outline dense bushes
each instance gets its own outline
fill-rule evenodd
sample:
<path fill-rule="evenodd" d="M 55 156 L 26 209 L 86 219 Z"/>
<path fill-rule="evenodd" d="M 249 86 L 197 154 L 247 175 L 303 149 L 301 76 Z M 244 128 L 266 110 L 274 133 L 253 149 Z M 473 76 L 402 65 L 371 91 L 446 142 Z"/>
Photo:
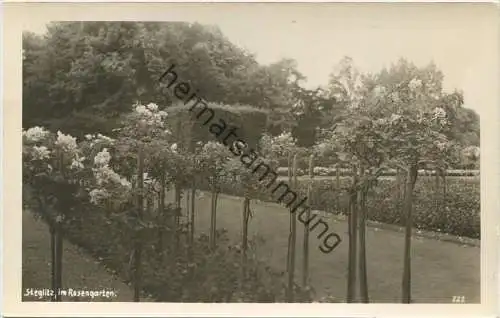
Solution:
<path fill-rule="evenodd" d="M 285 300 L 283 273 L 277 272 L 255 258 L 251 250 L 247 252 L 246 270 L 243 277 L 241 253 L 238 245 L 232 245 L 227 238 L 225 230 L 218 231 L 218 245 L 215 251 L 210 250 L 207 236 L 203 234 L 198 237 L 192 249 L 189 249 L 185 241 L 181 240 L 178 251 L 174 253 L 168 250 L 161 259 L 155 249 L 156 241 L 156 231 L 154 227 L 144 229 L 142 236 L 143 249 L 142 256 L 142 291 L 157 301 L 168 302 L 279 302 Z M 111 220 L 105 212 L 87 204 L 71 217 L 65 225 L 65 236 L 74 243 L 84 248 L 125 281 L 132 282 L 130 274 L 133 245 L 133 233 L 130 226 L 118 219 Z M 297 290 L 297 301 L 306 302 L 311 301 L 310 294 L 304 290 Z M 250 247 L 255 248 L 255 244 Z"/>
<path fill-rule="evenodd" d="M 465 179 L 457 180 L 452 179 L 448 182 L 446 194 L 441 191 L 436 191 L 432 178 L 421 178 L 417 183 L 415 190 L 414 211 L 414 226 L 419 229 L 446 233 L 473 238 L 480 238 L 480 187 L 478 182 L 471 182 Z M 384 179 L 369 200 L 370 201 L 368 216 L 372 220 L 386 223 L 404 225 L 401 214 L 402 207 L 401 206 L 402 202 L 395 197 L 396 190 L 393 182 Z"/>
<path fill-rule="evenodd" d="M 414 226 L 419 229 L 446 233 L 473 238 L 480 238 L 480 187 L 478 178 L 447 178 L 446 193 L 443 193 L 442 186 L 438 189 L 435 184 L 435 178 L 419 177 L 415 186 L 414 213 Z M 368 203 L 368 219 L 384 223 L 403 225 L 402 212 L 402 200 L 398 198 L 397 186 L 393 179 L 381 179 L 369 194 Z M 337 200 L 335 185 L 335 180 L 314 180 L 311 203 L 313 209 L 320 210 L 335 214 L 344 214 L 348 204 L 348 197 L 343 193 L 339 193 L 339 200 Z M 222 185 L 222 192 L 231 195 L 241 196 L 242 192 L 241 187 L 234 184 Z M 264 190 L 258 195 L 258 200 L 275 202 L 276 198 L 271 197 L 271 193 Z M 299 179 L 299 189 L 295 192 L 305 195 L 309 179 Z M 345 186 L 345 182 L 349 182 L 349 178 L 341 178 L 341 187 Z"/>

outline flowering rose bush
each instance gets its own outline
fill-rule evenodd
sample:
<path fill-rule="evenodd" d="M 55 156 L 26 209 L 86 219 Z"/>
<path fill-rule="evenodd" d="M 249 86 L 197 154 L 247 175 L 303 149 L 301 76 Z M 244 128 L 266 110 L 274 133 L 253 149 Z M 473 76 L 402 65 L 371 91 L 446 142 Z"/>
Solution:
<path fill-rule="evenodd" d="M 105 148 L 95 155 L 92 170 L 94 177 L 94 183 L 92 188 L 89 192 L 90 198 L 90 202 L 96 204 L 102 204 L 108 200 L 112 200 L 116 202 L 122 202 L 127 201 L 128 197 L 130 196 L 131 184 L 128 180 L 121 176 L 111 168 L 109 164 L 111 159 L 111 156 L 107 148 Z"/>
<path fill-rule="evenodd" d="M 23 131 L 23 149 L 22 153 L 23 165 L 23 190 L 30 191 L 30 196 L 35 202 L 25 202 L 44 218 L 61 221 L 62 217 L 73 210 L 75 203 L 83 194 L 79 185 L 84 172 L 84 158 L 75 138 L 58 131 L 55 135 L 44 128 L 36 126 Z"/>
<path fill-rule="evenodd" d="M 290 157 L 292 155 L 298 154 L 298 165 L 304 169 L 308 164 L 302 159 L 308 156 L 307 150 L 298 146 L 296 138 L 294 138 L 290 132 L 284 132 L 277 136 L 273 137 L 266 134 L 263 135 L 260 140 L 260 148 L 262 153 L 263 159 L 267 164 L 276 169 L 280 166 L 288 166 Z"/>
<path fill-rule="evenodd" d="M 161 138 L 162 136 L 171 134 L 170 130 L 166 128 L 166 119 L 168 115 L 165 111 L 159 110 L 158 105 L 151 103 L 144 105 L 138 103 L 133 106 L 133 110 L 124 119 L 123 126 L 120 130 L 122 138 L 127 137 L 135 139 L 144 142 L 149 142 L 157 138 Z"/>
<path fill-rule="evenodd" d="M 217 189 L 220 183 L 224 181 L 224 179 L 228 177 L 228 173 L 225 167 L 227 161 L 233 156 L 230 152 L 226 146 L 218 142 L 212 141 L 208 141 L 202 148 L 200 154 L 200 161 L 201 167 L 204 172 L 203 174 L 213 188 Z"/>
<path fill-rule="evenodd" d="M 45 176 L 63 174 L 67 178 L 76 178 L 78 172 L 84 168 L 83 163 L 84 157 L 82 157 L 81 152 L 77 145 L 76 138 L 62 133 L 59 130 L 56 135 L 52 134 L 48 131 L 41 127 L 33 127 L 23 132 L 23 168 L 27 169 L 26 172 L 31 174 L 31 176 L 41 176 L 40 173 L 45 173 Z"/>
<path fill-rule="evenodd" d="M 264 152 L 265 152 L 266 158 L 271 159 L 275 159 L 280 160 L 278 159 L 288 158 L 289 153 L 293 152 L 297 149 L 296 143 L 296 139 L 292 136 L 290 132 L 286 132 L 279 135 L 275 137 L 270 138 L 269 142 L 264 142 L 262 147 Z"/>

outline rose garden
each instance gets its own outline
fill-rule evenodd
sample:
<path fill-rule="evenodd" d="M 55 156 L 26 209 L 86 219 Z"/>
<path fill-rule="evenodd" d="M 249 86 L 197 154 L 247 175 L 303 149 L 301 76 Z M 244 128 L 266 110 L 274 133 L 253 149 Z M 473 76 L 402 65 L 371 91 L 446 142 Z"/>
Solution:
<path fill-rule="evenodd" d="M 38 260 L 24 244 L 38 244 L 49 259 L 45 288 L 67 288 L 84 269 L 73 264 L 72 256 L 80 253 L 93 260 L 128 291 L 130 297 L 121 301 L 205 302 L 451 302 L 453 296 L 464 295 L 467 302 L 479 302 L 480 189 L 479 174 L 478 120 L 464 107 L 461 93 L 442 90 L 442 74 L 433 65 L 418 67 L 403 59 L 377 74 L 363 74 L 355 70 L 351 60 L 345 58 L 325 89 L 305 89 L 299 85 L 301 77 L 289 60 L 266 67 L 251 63 L 252 57 L 213 44 L 233 45 L 220 34 L 196 25 L 158 24 L 97 23 L 84 25 L 67 23 L 54 26 L 46 39 L 24 38 L 23 160 L 23 287 L 32 288 L 38 276 L 28 273 Z M 272 194 L 239 156 L 213 135 L 200 114 L 191 113 L 168 91 L 166 83 L 157 80 L 170 62 L 185 67 L 183 73 L 205 92 L 206 103 L 233 127 L 237 127 L 248 146 L 245 151 L 254 151 L 298 194 L 307 198 L 308 218 L 322 218 L 342 240 L 334 249 L 319 236 L 319 232 L 303 225 L 289 207 L 275 203 L 280 194 Z M 52 58 L 56 46 L 62 54 L 50 65 L 40 62 Z M 111 49 L 117 45 L 122 46 L 128 57 Z M 66 246 L 77 246 L 78 253 L 67 252 Z M 118 78 L 124 86 L 113 91 Z M 234 61 L 239 63 L 225 66 L 222 61 Z"/>

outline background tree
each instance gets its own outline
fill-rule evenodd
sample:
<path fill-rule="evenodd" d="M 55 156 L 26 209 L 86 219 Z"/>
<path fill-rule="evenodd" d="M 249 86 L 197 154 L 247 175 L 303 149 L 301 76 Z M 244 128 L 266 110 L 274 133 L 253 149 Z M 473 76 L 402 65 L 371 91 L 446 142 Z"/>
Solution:
<path fill-rule="evenodd" d="M 77 135 L 98 131 L 110 135 L 117 126 L 120 115 L 128 111 L 128 106 L 136 101 L 154 101 L 161 105 L 170 105 L 175 99 L 165 83 L 157 80 L 170 65 L 175 64 L 178 76 L 198 89 L 206 100 L 224 103 L 244 103 L 266 108 L 286 105 L 280 95 L 287 95 L 287 75 L 292 69 L 289 62 L 264 67 L 259 65 L 251 54 L 231 43 L 217 28 L 181 22 L 84 22 L 58 22 L 49 24 L 44 37 L 28 33 L 23 36 L 23 46 L 25 58 L 23 62 L 23 126 L 42 123 L 52 130 L 57 129 L 73 132 Z"/>
<path fill-rule="evenodd" d="M 337 104 L 335 98 L 329 97 L 325 91 L 321 88 L 311 89 L 305 89 L 298 85 L 294 85 L 293 92 L 293 103 L 291 111 L 296 124 L 292 129 L 293 136 L 297 138 L 297 142 L 300 147 L 312 147 L 318 138 L 318 132 L 323 128 L 330 126 L 335 123 L 335 120 L 342 110 L 341 105 Z"/>

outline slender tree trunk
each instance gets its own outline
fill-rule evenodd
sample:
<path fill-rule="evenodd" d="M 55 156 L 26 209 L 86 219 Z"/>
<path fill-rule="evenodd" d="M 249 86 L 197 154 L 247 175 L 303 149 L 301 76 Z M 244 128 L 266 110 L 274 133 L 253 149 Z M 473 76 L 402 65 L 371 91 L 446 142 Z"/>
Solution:
<path fill-rule="evenodd" d="M 247 260 L 248 240 L 248 227 L 250 215 L 250 198 L 246 194 L 243 201 L 242 212 L 242 242 L 241 265 L 241 282 L 243 282 L 246 275 Z"/>
<path fill-rule="evenodd" d="M 160 179 L 160 191 L 158 199 L 158 235 L 157 250 L 156 252 L 160 261 L 162 261 L 164 252 L 163 245 L 163 238 L 165 222 L 165 195 L 166 187 L 165 172 L 162 172 Z"/>
<path fill-rule="evenodd" d="M 210 245 L 211 249 L 215 250 L 216 246 L 216 227 L 217 207 L 218 193 L 215 188 L 212 190 L 211 205 L 211 222 L 210 239 L 209 237 Z"/>
<path fill-rule="evenodd" d="M 142 247 L 142 243 L 141 230 L 135 229 L 135 242 L 134 265 L 134 302 L 140 302 L 140 295 L 142 287 L 141 284 L 141 269 Z M 144 185 L 144 180 L 143 176 L 144 172 L 144 157 L 143 150 L 144 149 L 140 148 L 138 154 L 138 187 L 137 210 L 137 221 L 140 222 L 142 221 L 142 217 L 144 205 L 144 199 L 143 195 Z"/>
<path fill-rule="evenodd" d="M 304 225 L 303 244 L 303 264 L 302 287 L 308 287 L 309 267 L 309 237 L 310 231 L 309 226 Z M 312 154 L 309 161 L 309 170 L 310 182 L 308 186 L 307 194 L 308 206 L 310 207 L 312 206 L 311 201 L 312 191 L 312 187 L 314 180 L 314 160 Z M 311 209 L 307 209 L 306 214 L 307 220 L 310 220 Z"/>
<path fill-rule="evenodd" d="M 173 230 L 174 236 L 174 242 L 173 240 L 174 246 L 174 255 L 178 252 L 180 240 L 180 217 L 182 212 L 181 208 L 182 190 L 179 183 L 176 183 L 175 186 L 174 194 L 175 198 L 175 209 Z"/>
<path fill-rule="evenodd" d="M 56 230 L 55 246 L 56 252 L 55 266 L 56 268 L 56 289 L 54 290 L 55 294 L 55 300 L 59 302 L 61 301 L 61 295 L 60 291 L 62 288 L 62 276 L 63 266 L 62 262 L 63 250 L 63 242 L 62 231 L 60 222 L 57 219 L 55 224 Z"/>
<path fill-rule="evenodd" d="M 63 200 L 58 200 L 57 207 L 57 214 L 56 218 L 52 220 L 51 228 L 53 229 L 53 253 L 54 251 L 53 260 L 53 265 L 52 263 L 54 277 L 53 278 L 53 288 L 54 296 L 53 300 L 57 302 L 61 302 L 61 296 L 60 291 L 62 287 L 62 263 L 63 243 L 61 223 L 62 221 L 62 214 L 65 209 L 69 208 L 66 203 L 60 202 Z M 61 151 L 59 154 L 59 168 L 64 179 L 65 171 L 63 163 L 64 161 L 64 155 Z"/>
<path fill-rule="evenodd" d="M 194 179 L 193 179 L 192 183 L 191 192 L 191 198 L 190 219 L 190 245 L 192 249 L 194 246 L 195 224 L 195 213 L 196 193 L 196 183 Z"/>
<path fill-rule="evenodd" d="M 404 214 L 406 218 L 405 236 L 404 257 L 404 264 L 402 284 L 402 302 L 407 304 L 411 303 L 411 243 L 413 222 L 412 209 L 413 192 L 418 173 L 417 165 L 414 165 L 409 167 L 409 168 L 406 180 L 406 194 L 404 208 Z"/>
<path fill-rule="evenodd" d="M 188 188 L 184 189 L 183 189 L 181 193 L 184 194 L 185 198 L 185 214 L 186 212 L 185 221 L 185 225 L 180 222 L 181 228 L 180 226 L 181 231 L 179 233 L 179 237 L 177 247 L 178 250 L 179 248 L 179 243 L 182 238 L 184 241 L 184 245 L 187 247 L 183 249 L 184 255 L 185 253 L 186 258 L 190 258 L 190 242 L 189 229 L 191 225 L 190 222 L 190 193 L 191 193 Z"/>
<path fill-rule="evenodd" d="M 443 186 L 442 184 L 443 190 L 442 188 L 443 194 L 443 204 L 447 203 L 446 202 L 447 185 L 446 170 L 447 169 L 443 169 L 442 172 L 442 178 Z"/>
<path fill-rule="evenodd" d="M 191 185 L 190 190 L 190 207 L 188 207 L 189 231 L 189 258 L 193 255 L 195 241 L 194 237 L 195 231 L 195 212 L 196 190 L 196 181 L 197 175 L 192 173 Z M 194 122 L 189 118 L 186 123 L 187 131 L 187 148 L 189 153 L 195 158 L 195 144 L 193 138 L 193 134 Z M 196 160 L 191 161 L 193 169 L 196 165 Z"/>
<path fill-rule="evenodd" d="M 293 296 L 293 288 L 291 282 L 290 284 L 291 271 L 291 267 L 290 269 L 291 263 L 290 261 L 291 257 L 291 235 L 292 237 L 291 230 L 291 218 L 290 220 L 290 224 L 287 249 L 287 261 L 286 268 L 288 283 L 286 290 L 286 298 L 287 302 L 292 302 Z M 288 155 L 287 165 L 288 181 L 288 182 L 291 187 L 292 185 L 292 180 L 293 182 L 292 174 L 293 176 L 292 169 L 292 155 L 290 152 Z"/>
<path fill-rule="evenodd" d="M 249 212 L 249 201 L 250 199 L 246 196 L 245 196 L 243 201 L 243 205 L 242 232 L 242 254 L 246 259 L 246 255 L 248 247 L 248 232 Z"/>
<path fill-rule="evenodd" d="M 153 214 L 154 204 L 154 197 L 149 195 L 148 194 L 146 201 L 146 214 L 147 216 L 151 216 Z"/>
<path fill-rule="evenodd" d="M 191 213 L 190 214 L 190 210 L 191 204 L 190 206 L 191 195 L 191 191 L 187 191 L 189 190 L 187 188 L 185 191 L 185 201 L 186 213 L 188 225 L 190 228 L 190 217 L 189 217 Z"/>
<path fill-rule="evenodd" d="M 364 185 L 360 191 L 359 231 L 359 262 L 360 288 L 361 300 L 364 304 L 369 302 L 368 285 L 367 269 L 366 250 L 366 215 L 367 211 L 366 206 L 367 195 L 368 189 L 368 185 Z M 360 173 L 362 179 L 365 174 L 365 170 L 362 165 Z"/>
<path fill-rule="evenodd" d="M 179 194 L 178 192 L 179 190 L 176 183 L 174 185 L 174 207 L 173 214 L 171 218 L 171 237 L 172 239 L 170 240 L 171 250 L 172 250 L 174 255 L 176 254 L 177 238 L 177 229 L 178 209 L 178 200 Z"/>
<path fill-rule="evenodd" d="M 180 217 L 182 214 L 182 206 L 181 202 L 182 196 L 182 188 L 180 182 L 180 180 L 176 179 L 175 184 L 175 203 L 176 211 L 174 219 L 174 254 L 176 254 L 179 248 L 180 236 L 181 235 L 180 230 Z M 177 143 L 179 150 L 185 149 L 186 140 L 183 128 L 183 121 L 180 116 L 177 116 L 176 121 Z"/>
<path fill-rule="evenodd" d="M 402 196 L 401 185 L 402 187 L 401 176 L 401 170 L 402 169 L 398 168 L 396 170 L 396 197 L 399 203 L 400 199 L 401 201 Z"/>
<path fill-rule="evenodd" d="M 436 171 L 435 174 L 435 199 L 436 209 L 439 210 L 440 204 L 440 191 L 441 193 L 440 177 L 441 173 L 439 168 L 436 168 L 435 171 Z"/>
<path fill-rule="evenodd" d="M 296 243 L 296 218 L 295 213 L 292 213 L 292 207 L 290 207 L 290 229 L 288 247 L 288 264 L 287 268 L 288 276 L 287 301 L 292 303 L 294 300 L 294 283 L 295 265 Z M 292 188 L 295 188 L 295 184 L 297 180 L 297 155 L 293 156 L 293 167 L 291 170 L 291 162 L 292 156 L 290 153 L 289 160 L 289 183 Z"/>
<path fill-rule="evenodd" d="M 56 223 L 49 219 L 50 238 L 51 254 L 51 287 L 54 292 L 58 289 L 57 276 L 57 268 L 56 261 L 57 257 L 56 246 L 56 237 L 57 237 L 54 223 Z M 56 294 L 55 292 L 54 294 L 51 298 L 51 301 L 58 301 Z"/>
<path fill-rule="evenodd" d="M 348 220 L 349 235 L 348 270 L 348 277 L 347 298 L 347 302 L 350 303 L 354 302 L 356 297 L 356 279 L 357 265 L 356 267 L 357 259 L 357 212 L 358 208 L 357 203 L 357 191 L 351 191 L 349 204 L 350 208 Z M 357 171 L 357 167 L 353 165 L 352 174 L 352 187 L 354 188 L 358 181 Z"/>
<path fill-rule="evenodd" d="M 402 175 L 402 181 L 401 186 L 402 190 L 401 193 L 402 191 L 402 196 L 401 200 L 405 200 L 404 199 L 406 196 L 406 184 L 408 177 L 407 179 L 407 175 L 403 170 Z"/>
<path fill-rule="evenodd" d="M 51 296 L 51 301 L 57 302 L 61 302 L 61 296 L 60 291 L 62 288 L 62 260 L 63 246 L 63 242 L 59 225 L 57 221 L 51 221 L 50 227 L 51 237 L 51 260 L 52 264 L 51 269 L 52 289 L 54 293 L 52 297 Z"/>
<path fill-rule="evenodd" d="M 435 170 L 435 178 L 436 192 L 439 192 L 440 184 L 440 170 L 441 169 L 437 168 Z"/>
<path fill-rule="evenodd" d="M 336 197 L 337 213 L 340 213 L 342 207 L 341 206 L 340 200 L 341 196 L 340 187 L 340 166 L 338 163 L 336 166 Z"/>

